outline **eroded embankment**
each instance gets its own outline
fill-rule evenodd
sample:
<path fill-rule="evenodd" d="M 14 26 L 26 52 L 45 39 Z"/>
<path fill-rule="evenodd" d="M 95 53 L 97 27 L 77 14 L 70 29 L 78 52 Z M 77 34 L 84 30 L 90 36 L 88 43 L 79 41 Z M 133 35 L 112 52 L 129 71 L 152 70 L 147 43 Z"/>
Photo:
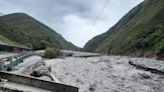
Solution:
<path fill-rule="evenodd" d="M 140 58 L 133 58 L 129 60 L 129 64 L 134 66 L 139 69 L 144 69 L 142 70 L 153 72 L 151 73 L 162 74 L 164 75 L 164 61 L 152 59 Z"/>

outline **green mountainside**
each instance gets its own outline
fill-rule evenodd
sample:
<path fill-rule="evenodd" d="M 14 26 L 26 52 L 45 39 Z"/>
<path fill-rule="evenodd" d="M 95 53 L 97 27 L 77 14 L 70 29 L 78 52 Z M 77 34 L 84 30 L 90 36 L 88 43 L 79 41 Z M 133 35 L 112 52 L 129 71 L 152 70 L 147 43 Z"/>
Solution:
<path fill-rule="evenodd" d="M 92 39 L 84 46 L 84 50 L 86 51 L 97 52 L 108 54 L 118 55 L 116 54 L 123 55 L 142 56 L 150 56 L 159 55 L 163 57 L 164 53 L 164 0 L 144 0 L 143 2 L 134 8 L 130 11 L 115 25 L 106 32 L 102 34 L 97 36 Z"/>
<path fill-rule="evenodd" d="M 43 24 L 35 19 L 26 14 L 22 13 L 15 13 L 13 14 L 6 15 L 4 16 L 0 16 L 0 44 L 4 44 L 18 46 L 22 46 L 30 48 L 32 48 L 35 50 L 43 49 L 47 46 L 51 47 L 55 47 L 59 49 L 66 49 L 77 50 L 78 48 L 71 43 L 65 40 L 61 35 L 57 33 L 53 30 L 47 26 Z"/>

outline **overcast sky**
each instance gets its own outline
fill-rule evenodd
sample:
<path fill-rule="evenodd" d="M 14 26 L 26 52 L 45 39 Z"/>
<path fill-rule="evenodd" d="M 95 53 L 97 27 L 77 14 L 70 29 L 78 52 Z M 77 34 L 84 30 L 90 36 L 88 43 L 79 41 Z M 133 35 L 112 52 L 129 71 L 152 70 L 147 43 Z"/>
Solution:
<path fill-rule="evenodd" d="M 4 14 L 6 14 L 18 12 L 24 12 L 52 28 L 53 29 L 57 32 L 61 34 L 66 40 L 71 42 L 76 45 L 82 47 L 84 46 L 86 42 L 95 36 L 102 33 L 106 31 L 112 26 L 124 15 L 131 9 L 144 0 L 108 0 L 108 3 L 107 0 L 0 0 L 0 12 Z M 106 4 L 105 10 L 101 11 L 103 7 Z M 98 18 L 98 19 L 95 24 L 95 20 L 97 19 Z M 98 17 L 100 15 L 99 19 Z"/>

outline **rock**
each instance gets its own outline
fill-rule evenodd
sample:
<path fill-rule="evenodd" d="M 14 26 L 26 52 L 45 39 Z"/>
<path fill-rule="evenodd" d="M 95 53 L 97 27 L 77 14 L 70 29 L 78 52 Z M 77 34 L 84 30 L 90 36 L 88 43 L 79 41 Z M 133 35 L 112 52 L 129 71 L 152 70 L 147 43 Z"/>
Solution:
<path fill-rule="evenodd" d="M 91 92 L 95 92 L 96 89 L 95 89 L 97 85 L 95 84 L 90 84 L 89 89 Z"/>
<path fill-rule="evenodd" d="M 41 65 L 39 66 L 38 67 L 39 63 L 38 65 L 37 63 L 37 67 L 33 68 L 33 73 L 32 71 L 31 76 L 38 77 L 45 76 L 49 76 L 49 74 L 50 72 L 48 67 L 43 64 L 39 64 Z"/>
<path fill-rule="evenodd" d="M 37 71 L 33 71 L 31 74 L 31 76 L 37 77 L 41 77 L 41 74 Z"/>
<path fill-rule="evenodd" d="M 148 74 L 144 73 L 139 73 L 140 80 L 141 79 L 151 79 L 151 78 Z"/>

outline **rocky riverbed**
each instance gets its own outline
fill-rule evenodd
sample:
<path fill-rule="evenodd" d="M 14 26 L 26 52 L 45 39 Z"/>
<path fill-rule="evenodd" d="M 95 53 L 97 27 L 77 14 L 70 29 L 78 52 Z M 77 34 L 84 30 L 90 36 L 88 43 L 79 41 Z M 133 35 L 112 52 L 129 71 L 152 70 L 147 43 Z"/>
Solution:
<path fill-rule="evenodd" d="M 70 57 L 63 59 L 56 59 L 46 60 L 44 61 L 47 66 L 51 67 L 52 75 L 60 81 L 61 83 L 79 87 L 79 92 L 163 92 L 164 88 L 164 75 L 160 75 L 152 73 L 148 71 L 140 70 L 142 69 L 137 69 L 133 66 L 129 64 L 129 61 L 133 58 L 128 57 L 116 56 L 99 56 L 97 57 L 90 57 L 86 58 L 78 57 Z M 143 61 L 147 61 L 147 59 L 143 59 Z M 140 59 L 135 59 L 138 60 Z"/>
<path fill-rule="evenodd" d="M 54 81 L 60 83 L 74 86 L 79 87 L 79 92 L 163 92 L 164 88 L 164 75 L 160 74 L 152 73 L 151 72 L 136 68 L 136 66 L 130 64 L 129 62 L 133 62 L 134 64 L 141 65 L 145 67 L 148 67 L 155 68 L 163 70 L 164 68 L 163 63 L 164 61 L 160 61 L 152 59 L 140 58 L 135 58 L 123 56 L 109 56 L 91 55 L 91 57 L 87 57 L 93 53 L 86 53 L 74 52 L 72 54 L 77 56 L 75 56 L 62 58 L 52 59 L 43 60 L 40 56 L 33 56 L 28 58 L 24 60 L 25 61 L 14 68 L 17 69 L 14 73 L 26 75 L 31 76 L 31 75 L 35 70 L 34 76 L 36 76 L 35 74 L 40 75 L 37 78 L 45 80 Z M 66 52 L 68 53 L 72 53 L 72 52 L 68 51 Z"/>

